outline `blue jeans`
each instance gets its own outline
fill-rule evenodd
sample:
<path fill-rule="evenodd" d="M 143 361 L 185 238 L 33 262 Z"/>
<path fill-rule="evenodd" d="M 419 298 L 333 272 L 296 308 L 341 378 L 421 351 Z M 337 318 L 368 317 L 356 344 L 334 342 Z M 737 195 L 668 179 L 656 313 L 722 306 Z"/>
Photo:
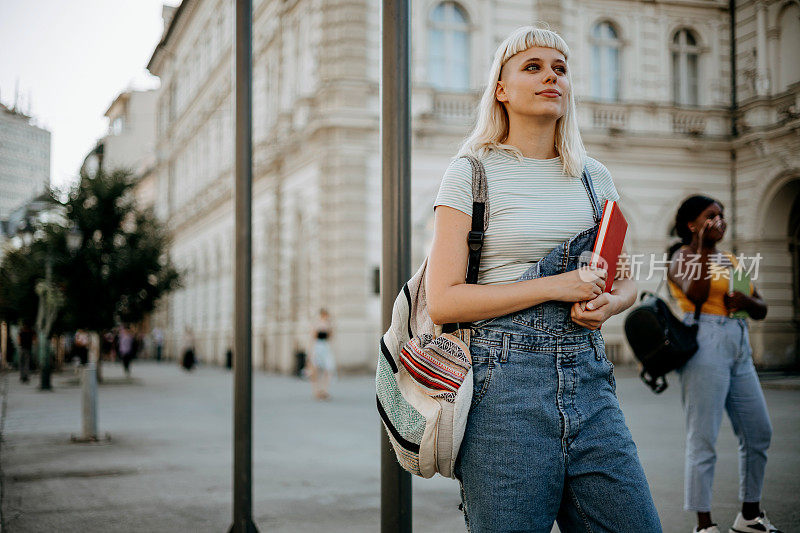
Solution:
<path fill-rule="evenodd" d="M 569 316 L 571 304 L 553 301 L 474 325 L 470 346 L 474 373 L 474 396 L 455 471 L 462 488 L 462 500 L 468 532 L 550 532 L 555 520 L 563 533 L 578 531 L 648 533 L 661 531 L 660 523 L 638 455 L 615 394 L 613 366 L 606 357 L 602 335 L 573 323 Z M 522 275 L 521 280 L 557 274 L 577 268 L 579 254 L 593 245 L 597 227 L 584 231 L 556 248 Z"/>
<path fill-rule="evenodd" d="M 760 501 L 767 458 L 766 452 L 770 444 L 772 429 L 765 401 L 753 363 L 746 320 L 701 313 L 698 332 L 698 351 L 679 371 L 684 409 L 686 417 L 685 510 L 710 513 L 713 481 L 716 458 L 715 446 L 724 410 L 728 413 L 735 433 L 739 440 L 739 497 L 741 501 L 754 502 Z M 686 313 L 684 323 L 693 323 L 692 313 Z"/>

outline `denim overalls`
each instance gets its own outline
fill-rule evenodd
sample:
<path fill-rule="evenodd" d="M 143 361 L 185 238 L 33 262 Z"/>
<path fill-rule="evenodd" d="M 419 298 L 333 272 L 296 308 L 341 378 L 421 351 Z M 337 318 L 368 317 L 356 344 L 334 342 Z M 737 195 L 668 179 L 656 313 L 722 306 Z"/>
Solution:
<path fill-rule="evenodd" d="M 468 532 L 549 532 L 557 519 L 561 533 L 580 531 L 626 533 L 661 532 L 660 523 L 635 446 L 616 398 L 612 364 L 606 359 L 602 333 L 581 327 L 570 320 L 570 303 L 552 301 L 473 325 L 470 347 L 474 374 L 474 395 L 455 472 L 461 483 L 462 501 Z M 597 230 L 597 224 L 562 243 L 524 273 L 519 280 L 555 275 L 577 269 L 581 252 L 592 250 Z M 590 198 L 596 221 L 600 218 L 599 202 L 585 172 L 582 180 Z"/>

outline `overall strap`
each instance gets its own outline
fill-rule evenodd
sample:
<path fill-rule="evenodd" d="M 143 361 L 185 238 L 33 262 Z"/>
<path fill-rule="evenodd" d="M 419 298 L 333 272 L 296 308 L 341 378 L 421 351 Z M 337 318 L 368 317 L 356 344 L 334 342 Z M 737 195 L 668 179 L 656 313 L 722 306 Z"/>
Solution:
<path fill-rule="evenodd" d="M 600 206 L 600 202 L 593 185 L 593 181 L 588 170 L 588 166 L 584 166 L 581 178 L 590 200 L 593 210 L 595 222 L 600 223 L 602 216 L 602 207 Z"/>
<path fill-rule="evenodd" d="M 474 156 L 464 155 L 463 157 L 469 161 L 472 167 L 472 188 L 473 204 L 471 229 L 467 236 L 468 252 L 468 261 L 466 283 L 476 284 L 478 279 L 482 248 L 486 229 L 488 228 L 489 212 L 488 188 L 485 169 L 482 163 Z M 443 324 L 443 333 L 451 333 L 460 329 L 470 328 L 470 323 Z"/>

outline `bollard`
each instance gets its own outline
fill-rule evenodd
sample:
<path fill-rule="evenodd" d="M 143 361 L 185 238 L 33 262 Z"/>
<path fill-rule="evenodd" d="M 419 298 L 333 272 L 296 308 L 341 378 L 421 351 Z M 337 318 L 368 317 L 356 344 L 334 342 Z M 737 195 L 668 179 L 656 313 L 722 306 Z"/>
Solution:
<path fill-rule="evenodd" d="M 82 391 L 82 435 L 81 439 L 85 441 L 97 441 L 97 369 L 95 361 L 91 361 L 83 366 L 81 379 Z"/>

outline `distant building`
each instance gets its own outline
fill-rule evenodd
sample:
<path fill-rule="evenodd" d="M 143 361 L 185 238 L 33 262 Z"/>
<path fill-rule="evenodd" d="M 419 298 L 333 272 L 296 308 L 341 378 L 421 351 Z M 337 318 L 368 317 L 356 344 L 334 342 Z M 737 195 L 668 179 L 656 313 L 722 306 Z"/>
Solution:
<path fill-rule="evenodd" d="M 44 191 L 50 184 L 50 165 L 51 135 L 49 131 L 34 125 L 32 117 L 0 103 L 0 221 L 6 221 L 12 212 Z"/>
<path fill-rule="evenodd" d="M 730 228 L 723 247 L 762 258 L 757 286 L 771 307 L 766 321 L 752 324 L 756 363 L 773 367 L 798 364 L 800 340 L 800 68 L 797 58 L 800 35 L 800 5 L 794 0 L 737 0 L 733 41 L 728 0 L 639 0 L 432 0 L 411 3 L 413 262 L 419 265 L 432 235 L 432 205 L 442 174 L 470 127 L 494 48 L 515 27 L 538 20 L 548 21 L 569 43 L 580 124 L 588 152 L 610 168 L 630 224 L 628 242 L 633 253 L 661 255 L 672 238 L 668 234 L 679 201 L 691 193 L 704 193 L 723 200 Z M 342 367 L 363 368 L 374 364 L 381 332 L 377 272 L 380 261 L 380 3 L 376 0 L 255 0 L 253 10 L 253 162 L 253 357 L 257 368 L 289 371 L 294 351 L 308 346 L 310 325 L 320 307 L 328 308 L 335 322 L 334 349 Z M 194 327 L 199 357 L 221 362 L 233 336 L 234 3 L 217 0 L 185 0 L 165 18 L 165 30 L 147 68 L 162 81 L 157 120 L 156 209 L 170 227 L 173 259 L 188 272 L 182 289 L 167 297 L 158 316 L 174 351 L 185 325 Z M 609 355 L 620 362 L 631 359 L 618 315 L 603 327 Z M 639 288 L 655 290 L 661 273 L 642 278 Z"/>
<path fill-rule="evenodd" d="M 145 206 L 153 206 L 155 191 L 151 173 L 155 164 L 156 108 L 159 90 L 138 91 L 131 90 L 120 93 L 106 111 L 105 115 L 108 119 L 108 133 L 98 141 L 96 145 L 85 158 L 81 169 L 91 174 L 100 168 L 108 172 L 118 169 L 130 170 L 137 179 L 136 193 L 139 204 Z"/>

